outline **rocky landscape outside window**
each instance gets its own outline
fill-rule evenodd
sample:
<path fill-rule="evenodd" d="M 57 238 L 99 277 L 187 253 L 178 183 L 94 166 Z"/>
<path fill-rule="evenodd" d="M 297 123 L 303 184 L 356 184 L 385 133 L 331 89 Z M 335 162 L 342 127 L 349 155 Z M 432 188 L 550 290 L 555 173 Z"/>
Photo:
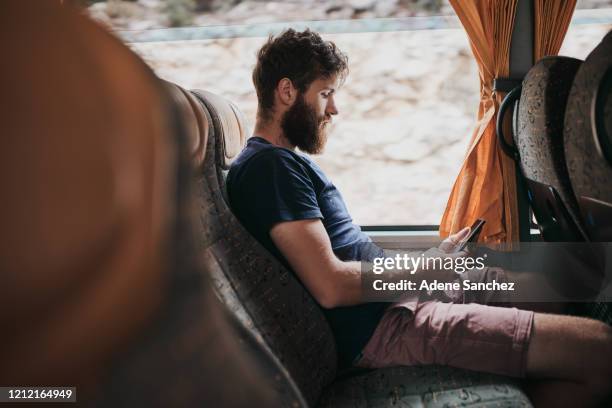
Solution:
<path fill-rule="evenodd" d="M 110 0 L 93 4 L 90 9 L 91 14 L 128 37 L 136 32 L 159 32 L 164 41 L 131 42 L 130 46 L 150 64 L 159 76 L 189 88 L 205 89 L 219 94 L 235 102 L 244 113 L 250 125 L 254 123 L 256 100 L 250 77 L 256 51 L 264 41 L 266 30 L 279 30 L 279 21 L 299 27 L 310 24 L 326 29 L 325 38 L 332 40 L 349 55 L 350 76 L 335 98 L 340 112 L 330 131 L 330 138 L 325 153 L 314 158 L 339 188 L 356 222 L 362 225 L 435 225 L 439 223 L 453 183 L 460 168 L 475 121 L 479 89 L 478 72 L 465 34 L 447 2 L 439 1 L 296 0 L 288 2 L 239 1 L 229 2 L 178 0 L 142 0 L 130 3 Z M 612 1 L 581 0 L 560 54 L 584 58 L 612 26 Z M 197 27 L 212 27 L 215 38 L 175 41 L 170 39 L 197 38 Z M 188 5 L 188 18 L 175 21 L 167 16 Z M 160 28 L 176 25 L 176 21 L 188 24 L 194 31 Z"/>

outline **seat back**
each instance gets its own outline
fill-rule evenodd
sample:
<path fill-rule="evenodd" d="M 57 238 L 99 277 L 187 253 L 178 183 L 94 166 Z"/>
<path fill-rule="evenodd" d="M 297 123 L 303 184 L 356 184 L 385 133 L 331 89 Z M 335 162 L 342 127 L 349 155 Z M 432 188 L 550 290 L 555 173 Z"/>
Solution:
<path fill-rule="evenodd" d="M 174 89 L 174 97 L 145 64 L 113 36 L 78 11 L 57 2 L 32 2 L 9 0 L 0 3 L 0 49 L 7 63 L 0 66 L 0 77 L 10 79 L 3 86 L 0 159 L 3 210 L 0 216 L 0 268 L 4 280 L 0 288 L 0 323 L 3 328 L 0 344 L 0 384 L 75 385 L 79 404 L 101 406 L 282 406 L 262 380 L 279 374 L 261 352 L 252 360 L 253 336 L 239 339 L 240 326 L 228 321 L 206 275 L 196 261 L 190 195 L 193 170 L 186 153 L 202 160 L 207 136 L 203 109 L 180 97 L 184 90 Z"/>
<path fill-rule="evenodd" d="M 245 146 L 247 136 L 246 121 L 243 114 L 234 103 L 214 93 L 203 90 L 197 90 L 196 93 L 202 100 L 205 105 L 208 106 L 216 137 L 215 156 L 216 168 L 219 180 L 220 191 L 225 201 L 229 204 L 225 182 L 231 164 Z"/>
<path fill-rule="evenodd" d="M 117 358 L 109 376 L 98 394 L 97 406 L 248 406 L 252 404 L 267 406 L 285 406 L 289 400 L 284 389 L 276 385 L 283 374 L 283 368 L 267 350 L 261 348 L 259 341 L 220 303 L 214 292 L 208 269 L 203 268 L 196 252 L 196 204 L 191 193 L 194 172 L 202 167 L 209 133 L 210 119 L 199 101 L 189 92 L 174 84 L 165 82 L 165 89 L 173 107 L 177 140 L 181 154 L 178 161 L 176 214 L 177 222 L 171 242 L 176 244 L 169 285 L 165 289 L 166 299 L 160 311 L 132 345 Z M 235 391 L 237 384 L 242 388 L 240 394 Z M 210 221 L 199 219 L 205 223 Z"/>
<path fill-rule="evenodd" d="M 612 242 L 612 33 L 611 31 L 589 55 L 578 71 L 570 92 L 565 121 L 565 148 L 570 178 L 586 229 L 592 241 Z"/>
<path fill-rule="evenodd" d="M 528 198 L 544 240 L 567 242 L 584 241 L 586 237 L 567 169 L 563 144 L 563 126 L 567 99 L 574 76 L 581 64 L 581 60 L 565 57 L 545 57 L 530 69 L 523 81 L 515 131 L 515 142 L 519 151 L 521 171 L 526 181 Z"/>
<path fill-rule="evenodd" d="M 201 226 L 204 239 L 202 250 L 208 266 L 214 271 L 215 283 L 224 301 L 258 337 L 262 338 L 286 368 L 309 404 L 315 404 L 323 387 L 331 382 L 335 375 L 337 367 L 337 358 L 334 338 L 320 308 L 293 273 L 285 268 L 248 233 L 232 213 L 223 195 L 225 176 L 231 162 L 244 146 L 246 131 L 239 112 L 231 103 L 216 95 L 202 91 L 194 91 L 204 104 L 210 114 L 212 127 L 207 148 L 207 157 L 199 184 L 200 205 L 205 218 L 216 221 Z"/>
<path fill-rule="evenodd" d="M 104 372 L 114 352 L 127 344 L 150 319 L 163 302 L 161 290 L 167 279 L 165 263 L 170 253 L 165 241 L 171 222 L 166 210 L 171 206 L 172 186 L 169 182 L 175 150 L 165 101 L 156 78 L 143 62 L 110 34 L 72 8 L 55 2 L 30 2 L 7 0 L 0 5 L 0 47 L 4 60 L 0 67 L 0 76 L 3 80 L 1 172 L 2 204 L 0 243 L 0 268 L 4 282 L 0 286 L 0 321 L 3 331 L 0 347 L 0 384 L 79 384 L 81 393 Z"/>
<path fill-rule="evenodd" d="M 210 124 L 210 120 L 205 110 L 199 101 L 192 93 L 176 84 L 167 81 L 163 81 L 172 104 L 175 106 L 185 142 L 186 150 L 195 173 L 202 168 L 207 144 Z"/>

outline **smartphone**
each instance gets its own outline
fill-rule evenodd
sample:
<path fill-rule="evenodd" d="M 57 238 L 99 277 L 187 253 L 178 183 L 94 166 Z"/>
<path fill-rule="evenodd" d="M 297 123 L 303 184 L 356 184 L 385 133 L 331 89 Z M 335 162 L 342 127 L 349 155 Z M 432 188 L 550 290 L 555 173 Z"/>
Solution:
<path fill-rule="evenodd" d="M 480 233 L 486 221 L 482 219 L 478 219 L 470 226 L 470 233 L 459 245 L 457 252 L 463 251 L 468 243 L 474 242 L 477 240 Z"/>

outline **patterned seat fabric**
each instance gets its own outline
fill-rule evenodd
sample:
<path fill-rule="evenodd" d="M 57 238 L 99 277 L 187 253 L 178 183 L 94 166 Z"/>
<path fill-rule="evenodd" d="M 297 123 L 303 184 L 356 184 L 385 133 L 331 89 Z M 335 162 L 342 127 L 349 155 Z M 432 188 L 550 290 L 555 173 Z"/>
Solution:
<path fill-rule="evenodd" d="M 323 387 L 332 381 L 336 373 L 337 361 L 334 338 L 329 327 L 318 306 L 296 278 L 247 233 L 229 209 L 223 194 L 224 173 L 244 145 L 246 132 L 236 108 L 222 98 L 204 91 L 193 91 L 206 107 L 211 119 L 211 128 L 203 170 L 197 181 L 198 195 L 203 222 L 200 226 L 201 236 L 200 248 L 207 266 L 211 272 L 219 293 L 226 304 L 279 359 L 288 372 L 287 383 L 294 380 L 308 403 L 313 404 L 317 399 Z"/>
<path fill-rule="evenodd" d="M 223 193 L 225 177 L 231 163 L 245 144 L 246 132 L 241 115 L 235 106 L 219 96 L 203 91 L 193 91 L 207 108 L 212 123 L 203 172 L 197 183 L 203 222 L 201 244 L 204 258 L 221 298 L 239 318 L 278 358 L 286 368 L 290 378 L 282 381 L 294 380 L 310 407 L 318 402 L 325 407 L 386 407 L 399 400 L 395 396 L 402 392 L 409 397 L 400 401 L 430 401 L 428 406 L 460 406 L 467 401 L 477 406 L 530 406 L 526 396 L 508 379 L 456 369 L 433 367 L 397 368 L 373 371 L 345 379 L 334 379 L 337 367 L 335 344 L 332 333 L 318 306 L 296 277 L 288 271 L 247 232 L 231 212 Z M 479 398 L 479 405 L 474 402 Z"/>
<path fill-rule="evenodd" d="M 563 145 L 563 124 L 567 99 L 574 76 L 581 64 L 581 60 L 565 57 L 545 57 L 530 69 L 523 81 L 517 119 L 517 126 L 515 139 L 520 155 L 521 170 L 527 182 L 529 199 L 544 239 L 550 241 L 568 242 L 573 241 L 584 241 L 586 237 L 580 218 L 577 203 L 574 196 L 567 169 Z"/>
<path fill-rule="evenodd" d="M 565 152 L 570 178 L 588 233 L 593 241 L 612 242 L 612 189 L 611 185 L 612 175 L 612 32 L 610 32 L 586 59 L 578 71 L 570 92 L 565 120 L 564 136 L 565 140 Z"/>
<path fill-rule="evenodd" d="M 585 227 L 592 242 L 612 242 L 612 63 L 612 30 L 587 57 L 577 73 L 569 95 L 564 127 L 565 153 L 571 182 Z M 597 302 L 575 305 L 573 313 L 594 318 L 612 325 L 612 303 Z M 611 278 L 608 273 L 604 278 L 602 286 L 606 292 L 610 293 Z M 609 266 L 612 261 L 609 249 L 605 261 Z"/>
<path fill-rule="evenodd" d="M 413 407 L 509 407 L 531 407 L 531 403 L 517 385 L 508 378 L 439 366 L 427 367 L 397 367 L 381 369 L 338 381 L 324 391 L 319 408 L 338 408 Z"/>

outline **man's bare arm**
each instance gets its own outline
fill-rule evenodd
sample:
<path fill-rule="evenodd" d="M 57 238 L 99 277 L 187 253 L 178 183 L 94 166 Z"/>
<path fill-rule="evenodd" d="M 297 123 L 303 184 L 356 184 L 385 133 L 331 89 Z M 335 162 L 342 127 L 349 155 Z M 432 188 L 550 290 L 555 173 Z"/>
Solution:
<path fill-rule="evenodd" d="M 361 262 L 344 262 L 338 259 L 333 252 L 329 237 L 320 219 L 307 219 L 276 224 L 270 231 L 270 235 L 274 243 L 286 259 L 301 280 L 320 305 L 326 308 L 354 305 L 362 302 L 360 274 Z"/>
<path fill-rule="evenodd" d="M 296 221 L 284 222 L 275 225 L 270 231 L 270 235 L 274 243 L 289 263 L 300 279 L 322 307 L 329 308 L 354 305 L 363 302 L 361 279 L 361 262 L 344 262 L 338 259 L 333 252 L 329 237 L 320 219 L 309 219 Z M 452 273 L 438 274 L 434 271 L 417 271 L 409 277 L 414 280 L 422 279 L 426 276 L 443 280 L 452 279 Z M 407 271 L 385 271 L 388 280 L 399 279 L 406 277 Z M 458 234 L 449 239 L 457 241 Z M 444 251 L 440 251 L 439 256 L 445 256 Z M 420 252 L 411 255 L 418 256 Z"/>

